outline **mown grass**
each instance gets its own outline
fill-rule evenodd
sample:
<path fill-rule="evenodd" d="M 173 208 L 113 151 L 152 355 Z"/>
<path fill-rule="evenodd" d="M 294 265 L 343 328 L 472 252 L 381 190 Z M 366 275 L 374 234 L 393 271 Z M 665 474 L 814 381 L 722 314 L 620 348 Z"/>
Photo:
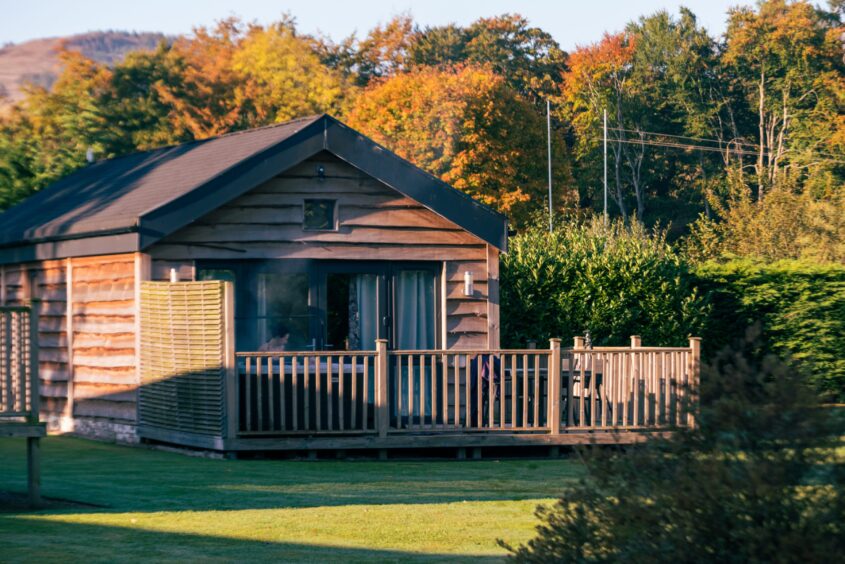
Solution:
<path fill-rule="evenodd" d="M 101 506 L 80 507 L 0 514 L 0 560 L 7 562 L 67 560 L 111 562 L 125 559 L 167 561 L 201 560 L 226 561 L 251 559 L 297 561 L 440 561 L 501 559 L 497 538 L 518 544 L 533 536 L 536 520 L 532 514 L 537 505 L 550 502 L 579 475 L 579 466 L 571 460 L 437 461 L 338 461 L 218 460 L 190 457 L 175 453 L 117 446 L 64 437 L 49 437 L 42 442 L 43 495 Z M 0 439 L 0 490 L 25 491 L 25 443 L 20 440 Z"/>

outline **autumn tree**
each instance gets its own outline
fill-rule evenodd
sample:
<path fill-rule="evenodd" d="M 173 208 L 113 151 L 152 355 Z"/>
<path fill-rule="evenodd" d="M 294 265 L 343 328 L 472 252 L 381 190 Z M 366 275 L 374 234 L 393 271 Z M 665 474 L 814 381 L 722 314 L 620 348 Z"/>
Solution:
<path fill-rule="evenodd" d="M 755 116 L 756 131 L 749 131 L 758 152 L 754 166 L 758 199 L 762 199 L 768 189 L 786 175 L 818 176 L 838 167 L 838 183 L 827 175 L 837 189 L 843 177 L 842 157 L 845 153 L 845 120 L 841 117 L 845 111 L 845 84 L 841 37 L 843 29 L 840 17 L 816 7 L 806 1 L 766 0 L 756 8 L 736 8 L 729 13 L 723 61 L 731 69 L 737 88 L 741 89 L 750 110 Z"/>
<path fill-rule="evenodd" d="M 601 178 L 595 165 L 599 163 L 598 153 L 601 138 L 603 112 L 608 111 L 611 139 L 610 148 L 613 153 L 612 172 L 613 190 L 611 194 L 623 219 L 627 220 L 629 213 L 623 176 L 627 174 L 624 169 L 626 157 L 634 180 L 633 184 L 642 217 L 644 210 L 644 196 L 639 192 L 641 185 L 638 181 L 644 146 L 627 147 L 628 135 L 626 131 L 639 128 L 639 123 L 632 123 L 631 118 L 637 103 L 631 77 L 634 54 L 634 43 L 632 37 L 623 33 L 605 35 L 601 41 L 592 45 L 580 47 L 570 55 L 568 72 L 564 76 L 561 95 L 564 117 L 570 124 L 575 135 L 575 155 L 579 161 L 593 166 L 585 172 L 597 180 Z"/>
<path fill-rule="evenodd" d="M 115 139 L 121 137 L 121 131 L 107 120 L 98 102 L 103 90 L 108 88 L 111 75 L 109 70 L 74 51 L 65 51 L 59 55 L 65 69 L 49 91 L 41 87 L 31 87 L 23 103 L 12 110 L 0 127 L 0 210 L 8 207 L 32 192 L 66 175 L 85 163 L 86 154 L 89 148 L 100 154 L 110 154 Z"/>
<path fill-rule="evenodd" d="M 232 58 L 232 69 L 241 79 L 235 89 L 235 100 L 249 126 L 254 126 L 280 122 L 301 116 L 326 112 L 338 114 L 346 98 L 351 96 L 354 89 L 339 73 L 324 66 L 309 40 L 298 36 L 293 21 L 283 21 L 264 28 L 254 27 L 249 30 Z"/>
<path fill-rule="evenodd" d="M 506 79 L 509 86 L 534 103 L 544 102 L 549 95 L 554 93 L 566 67 L 566 56 L 552 36 L 541 28 L 531 26 L 527 19 L 517 14 L 505 14 L 488 18 L 480 18 L 465 28 L 460 28 L 452 24 L 444 26 L 428 27 L 419 31 L 410 49 L 409 57 L 414 64 L 432 66 L 466 63 L 489 66 L 495 72 Z"/>
<path fill-rule="evenodd" d="M 545 122 L 532 106 L 511 89 L 504 79 L 488 67 L 462 66 L 445 69 L 425 67 L 375 83 L 361 94 L 346 118 L 348 123 L 412 162 L 457 188 L 509 215 L 518 224 L 525 223 L 532 210 L 543 209 L 547 191 Z M 554 206 L 559 210 L 572 205 L 574 200 L 563 140 L 559 136 L 554 139 L 556 169 Z"/>

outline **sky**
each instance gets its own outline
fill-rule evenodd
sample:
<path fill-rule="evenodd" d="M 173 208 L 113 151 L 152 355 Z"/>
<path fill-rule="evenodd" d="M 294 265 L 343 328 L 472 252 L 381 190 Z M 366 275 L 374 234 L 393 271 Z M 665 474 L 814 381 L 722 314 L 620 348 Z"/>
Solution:
<path fill-rule="evenodd" d="M 218 0 L 0 0 L 0 45 L 10 42 L 19 43 L 30 39 L 69 35 L 99 30 L 154 31 L 172 35 L 189 33 L 194 26 L 212 24 L 217 20 L 232 15 L 265 24 L 277 20 L 282 13 L 288 12 L 296 18 L 300 31 L 306 33 L 321 32 L 337 40 L 356 32 L 359 37 L 376 25 L 398 14 L 409 12 L 420 25 L 467 24 L 481 17 L 513 12 L 522 14 L 534 25 L 548 31 L 566 51 L 596 41 L 606 31 L 619 31 L 629 21 L 662 9 L 677 14 L 679 6 L 688 6 L 699 18 L 700 23 L 716 36 L 724 32 L 726 11 L 732 6 L 753 3 L 749 0 L 418 0 L 289 0 L 285 1 L 257 0 L 222 1 Z"/>

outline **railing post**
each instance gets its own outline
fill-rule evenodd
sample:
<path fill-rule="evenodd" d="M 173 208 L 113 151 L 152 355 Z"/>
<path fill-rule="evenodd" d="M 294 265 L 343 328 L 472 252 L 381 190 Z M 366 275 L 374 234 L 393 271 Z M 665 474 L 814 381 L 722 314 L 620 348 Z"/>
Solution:
<path fill-rule="evenodd" d="M 560 374 L 562 366 L 561 359 L 560 339 L 553 337 L 550 341 L 550 346 L 551 354 L 549 359 L 548 372 L 548 412 L 547 416 L 550 434 L 557 435 L 560 433 L 560 400 L 561 396 L 560 381 Z"/>
<path fill-rule="evenodd" d="M 690 380 L 689 384 L 690 388 L 690 397 L 697 399 L 699 396 L 701 353 L 701 338 L 697 337 L 690 337 L 689 342 L 690 351 L 688 372 Z M 688 422 L 691 427 L 695 427 L 696 423 L 695 416 L 695 412 L 699 406 L 689 405 L 690 410 Z"/>
<path fill-rule="evenodd" d="M 237 396 L 238 391 L 237 374 L 237 363 L 235 355 L 234 287 L 231 282 L 225 281 L 223 285 L 223 313 L 224 335 L 224 372 L 225 384 L 224 389 L 226 401 L 226 423 L 225 436 L 229 439 L 233 439 L 237 436 L 239 419 L 238 408 L 239 403 Z"/>
<path fill-rule="evenodd" d="M 575 425 L 574 421 L 574 397 L 575 393 L 574 384 L 574 380 L 576 372 L 576 359 L 579 359 L 578 364 L 578 368 L 582 368 L 586 360 L 586 355 L 581 353 L 571 352 L 569 360 L 569 368 L 567 376 L 567 385 L 566 418 L 567 426 L 571 427 Z M 585 338 L 582 336 L 576 336 L 573 340 L 573 350 L 583 350 L 585 347 Z M 583 400 L 583 381 L 579 395 L 579 405 Z M 583 421 L 579 420 L 579 425 L 583 425 Z"/>
<path fill-rule="evenodd" d="M 639 425 L 640 384 L 641 380 L 640 363 L 636 350 L 642 346 L 640 335 L 632 335 L 630 338 L 630 345 L 632 352 L 630 360 L 631 372 L 626 379 L 628 383 L 633 386 L 631 390 L 626 390 L 625 405 L 630 401 L 632 405 L 632 422 L 635 427 Z M 627 415 L 625 421 L 627 425 Z M 624 387 L 627 388 L 628 384 Z"/>
<path fill-rule="evenodd" d="M 389 421 L 388 396 L 388 362 L 387 339 L 376 339 L 376 404 L 375 409 L 377 416 L 377 427 L 379 437 L 385 437 L 387 433 Z"/>
<path fill-rule="evenodd" d="M 40 416 L 40 390 L 39 367 L 39 311 L 41 300 L 34 298 L 30 300 L 30 312 L 29 319 L 30 323 L 29 332 L 29 364 L 30 380 L 29 384 L 30 394 L 30 413 L 29 418 L 31 422 L 38 423 Z"/>

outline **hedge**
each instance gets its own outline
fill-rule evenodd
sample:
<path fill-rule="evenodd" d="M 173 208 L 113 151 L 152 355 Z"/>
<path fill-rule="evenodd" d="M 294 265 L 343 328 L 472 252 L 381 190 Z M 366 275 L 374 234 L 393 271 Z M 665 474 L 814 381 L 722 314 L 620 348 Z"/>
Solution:
<path fill-rule="evenodd" d="M 797 260 L 781 261 L 767 264 L 746 259 L 721 264 L 707 263 L 697 269 L 698 286 L 706 296 L 711 309 L 704 332 L 705 348 L 714 351 L 731 344 L 732 340 L 743 335 L 750 326 L 758 325 L 761 334 L 763 346 L 780 357 L 795 359 L 795 365 L 806 371 L 812 384 L 830 400 L 845 401 L 845 264 L 819 264 Z"/>

